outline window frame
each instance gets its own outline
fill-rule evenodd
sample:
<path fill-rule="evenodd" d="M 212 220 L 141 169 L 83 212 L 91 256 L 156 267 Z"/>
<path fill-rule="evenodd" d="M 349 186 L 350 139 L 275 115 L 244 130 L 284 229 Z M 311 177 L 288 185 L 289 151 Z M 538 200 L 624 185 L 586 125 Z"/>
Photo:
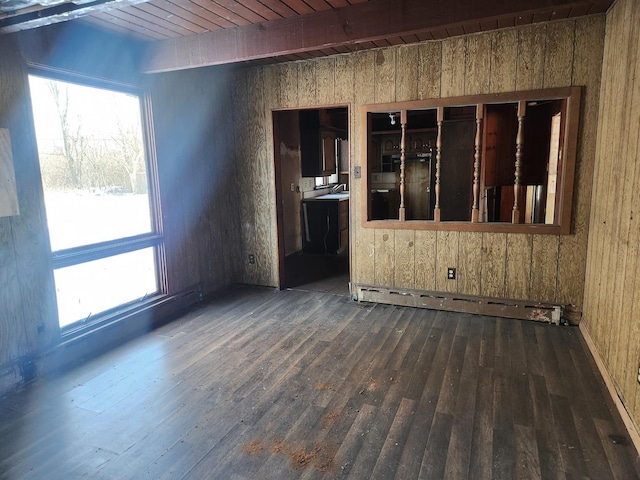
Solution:
<path fill-rule="evenodd" d="M 363 201 L 361 205 L 362 224 L 363 228 L 482 232 L 566 235 L 571 233 L 571 222 L 580 111 L 581 87 L 573 86 L 537 90 L 440 98 L 379 104 L 368 104 L 361 107 L 361 120 L 360 134 L 362 189 Z M 456 221 L 381 219 L 371 220 L 371 175 L 369 163 L 369 148 L 372 133 L 369 122 L 371 113 L 382 113 L 386 114 L 402 111 L 430 109 L 476 105 L 511 103 L 539 100 L 566 100 L 566 119 L 562 152 L 563 163 L 561 175 L 557 190 L 559 198 L 555 224 Z M 526 148 L 526 138 L 523 147 Z"/>
<path fill-rule="evenodd" d="M 137 311 L 147 308 L 168 295 L 168 286 L 162 210 L 160 200 L 160 187 L 154 135 L 151 98 L 147 90 L 141 87 L 124 83 L 51 68 L 39 65 L 29 64 L 26 74 L 43 78 L 137 96 L 139 102 L 141 127 L 146 171 L 150 214 L 152 227 L 150 232 L 96 243 L 72 247 L 54 251 L 50 249 L 52 271 L 64 268 L 152 247 L 154 249 L 157 290 L 153 295 L 119 305 L 94 315 L 88 319 L 76 321 L 59 329 L 62 339 L 73 338 L 128 316 Z"/>

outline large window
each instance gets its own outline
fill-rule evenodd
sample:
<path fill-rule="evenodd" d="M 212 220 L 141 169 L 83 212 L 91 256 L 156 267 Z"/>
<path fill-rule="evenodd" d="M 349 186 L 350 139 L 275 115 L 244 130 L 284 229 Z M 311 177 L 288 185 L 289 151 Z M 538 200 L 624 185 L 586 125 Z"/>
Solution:
<path fill-rule="evenodd" d="M 51 243 L 60 327 L 68 330 L 82 327 L 111 317 L 142 301 L 162 292 L 160 247 L 162 238 L 154 186 L 154 171 L 146 155 L 142 102 L 138 93 L 132 89 L 87 85 L 31 74 L 29 78 L 50 239 Z"/>
<path fill-rule="evenodd" d="M 570 224 L 580 88 L 572 87 L 556 89 L 363 106 L 365 121 L 363 136 L 366 141 L 365 183 L 367 203 L 365 226 L 372 227 L 556 233 L 569 233 Z"/>

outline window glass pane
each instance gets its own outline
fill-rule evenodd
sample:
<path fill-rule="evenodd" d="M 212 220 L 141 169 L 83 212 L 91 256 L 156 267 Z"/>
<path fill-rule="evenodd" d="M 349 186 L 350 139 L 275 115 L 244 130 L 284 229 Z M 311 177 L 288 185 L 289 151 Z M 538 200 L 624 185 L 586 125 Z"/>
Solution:
<path fill-rule="evenodd" d="M 152 232 L 139 99 L 134 95 L 38 77 L 29 77 L 50 237 L 53 251 Z"/>
<path fill-rule="evenodd" d="M 110 309 L 158 292 L 156 274 L 154 248 L 147 248 L 140 250 L 80 264 L 55 270 L 54 273 L 57 296 L 60 327 L 64 327 L 81 320 L 84 320 Z"/>

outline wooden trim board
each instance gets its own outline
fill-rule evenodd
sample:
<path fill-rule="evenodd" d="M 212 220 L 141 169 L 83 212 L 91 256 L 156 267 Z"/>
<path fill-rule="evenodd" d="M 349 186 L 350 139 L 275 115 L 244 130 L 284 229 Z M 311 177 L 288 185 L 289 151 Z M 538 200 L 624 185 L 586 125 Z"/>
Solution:
<path fill-rule="evenodd" d="M 581 323 L 579 327 L 581 333 L 592 355 L 614 403 L 624 423 L 630 438 L 634 445 L 636 452 L 640 452 L 640 435 L 636 426 L 621 400 L 619 396 L 613 380 L 608 371 L 601 356 L 596 347 L 585 324 Z"/>

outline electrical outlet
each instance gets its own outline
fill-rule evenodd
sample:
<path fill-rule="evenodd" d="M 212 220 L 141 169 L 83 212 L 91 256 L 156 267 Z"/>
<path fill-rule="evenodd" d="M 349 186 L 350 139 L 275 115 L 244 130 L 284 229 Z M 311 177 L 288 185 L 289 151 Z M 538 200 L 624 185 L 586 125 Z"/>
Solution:
<path fill-rule="evenodd" d="M 452 280 L 456 279 L 456 268 L 450 267 L 448 267 L 447 272 L 447 279 Z"/>
<path fill-rule="evenodd" d="M 290 190 L 291 192 L 295 192 L 295 185 L 296 184 L 292 183 L 290 185 Z"/>
<path fill-rule="evenodd" d="M 640 384 L 640 366 L 638 370 L 638 375 L 637 379 Z"/>
<path fill-rule="evenodd" d="M 249 264 L 255 264 L 255 256 L 253 254 L 249 254 L 248 257 Z"/>

